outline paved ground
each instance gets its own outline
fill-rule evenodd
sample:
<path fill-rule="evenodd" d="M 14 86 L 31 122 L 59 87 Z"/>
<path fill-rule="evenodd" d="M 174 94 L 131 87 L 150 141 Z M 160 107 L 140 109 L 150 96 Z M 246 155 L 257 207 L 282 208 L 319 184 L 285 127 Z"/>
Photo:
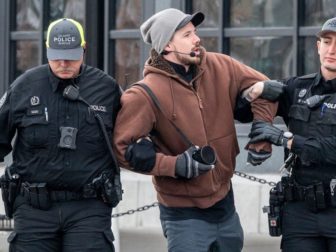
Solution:
<path fill-rule="evenodd" d="M 124 229 L 120 230 L 120 252 L 165 252 L 166 250 L 166 242 L 164 238 L 160 229 L 156 228 L 137 228 L 133 229 Z M 279 246 L 280 242 L 279 238 L 270 237 L 266 235 L 245 234 L 245 243 L 244 247 L 243 252 L 280 252 Z M 8 251 L 8 246 L 6 241 L 7 233 L 3 232 L 0 232 L 0 252 L 4 252 Z"/>

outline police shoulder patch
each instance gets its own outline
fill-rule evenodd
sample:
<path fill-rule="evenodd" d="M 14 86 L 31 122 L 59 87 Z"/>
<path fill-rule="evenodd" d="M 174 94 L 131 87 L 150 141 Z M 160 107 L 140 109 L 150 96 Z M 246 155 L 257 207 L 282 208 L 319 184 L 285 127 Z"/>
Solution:
<path fill-rule="evenodd" d="M 2 97 L 1 96 L 0 103 L 0 109 L 1 109 L 6 100 L 7 96 L 7 92 L 6 91 Z"/>

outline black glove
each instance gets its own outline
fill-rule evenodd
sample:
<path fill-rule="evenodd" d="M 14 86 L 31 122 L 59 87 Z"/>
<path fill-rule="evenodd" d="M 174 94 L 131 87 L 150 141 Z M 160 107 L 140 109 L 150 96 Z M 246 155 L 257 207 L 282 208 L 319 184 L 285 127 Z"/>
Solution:
<path fill-rule="evenodd" d="M 248 152 L 247 162 L 253 165 L 254 166 L 259 165 L 271 156 L 271 152 L 263 151 L 257 152 L 254 150 L 249 149 Z"/>
<path fill-rule="evenodd" d="M 254 121 L 252 125 L 251 131 L 248 136 L 252 139 L 248 142 L 251 143 L 256 143 L 262 141 L 267 141 L 275 145 L 280 146 L 287 148 L 287 143 L 289 139 L 293 138 L 293 134 L 290 132 L 285 132 L 282 130 L 274 126 L 269 123 L 261 121 Z"/>
<path fill-rule="evenodd" d="M 281 82 L 280 82 L 273 80 L 266 80 L 268 81 L 264 81 L 264 87 L 262 92 L 260 96 L 261 98 L 266 99 L 270 101 L 277 101 L 279 97 L 284 91 L 285 85 Z"/>
<path fill-rule="evenodd" d="M 131 166 L 135 171 L 144 172 L 150 172 L 154 167 L 156 159 L 156 153 L 153 142 L 145 138 L 143 138 L 128 146 L 127 150 L 125 154 L 125 159 L 128 161 Z"/>
<path fill-rule="evenodd" d="M 178 155 L 177 160 L 175 166 L 175 174 L 179 177 L 188 178 L 188 179 L 199 176 L 200 175 L 205 173 L 214 168 L 214 165 L 205 164 L 197 161 L 192 157 L 194 153 L 200 147 L 192 146 L 184 152 L 182 154 Z"/>
<path fill-rule="evenodd" d="M 274 126 L 269 123 L 261 121 L 256 121 L 252 123 L 251 131 L 248 136 L 252 139 L 248 142 L 250 143 L 254 143 L 262 141 L 267 141 L 275 145 L 279 146 L 283 144 L 283 137 L 284 131 Z"/>

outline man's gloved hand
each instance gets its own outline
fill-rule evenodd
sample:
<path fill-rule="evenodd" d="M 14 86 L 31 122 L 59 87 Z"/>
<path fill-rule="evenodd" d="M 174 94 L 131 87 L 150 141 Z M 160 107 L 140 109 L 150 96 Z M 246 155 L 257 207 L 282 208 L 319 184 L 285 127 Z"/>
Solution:
<path fill-rule="evenodd" d="M 129 163 L 131 166 L 135 171 L 144 172 L 150 172 L 154 167 L 156 159 L 156 152 L 154 146 L 154 144 L 150 139 L 146 138 L 142 138 L 135 142 L 134 143 L 129 145 L 125 154 L 125 158 Z"/>
<path fill-rule="evenodd" d="M 284 92 L 285 84 L 284 84 L 281 82 L 274 80 L 266 80 L 268 81 L 264 81 L 264 85 L 263 90 L 260 96 L 262 98 L 271 101 L 277 101 L 280 95 Z"/>
<path fill-rule="evenodd" d="M 271 152 L 262 151 L 258 152 L 254 151 L 256 150 L 249 149 L 248 152 L 247 162 L 253 165 L 254 166 L 259 165 L 271 156 Z"/>
<path fill-rule="evenodd" d="M 178 155 L 177 160 L 175 166 L 175 174 L 179 177 L 188 178 L 188 179 L 199 176 L 200 175 L 205 173 L 214 168 L 214 165 L 205 164 L 197 161 L 193 159 L 193 153 L 200 148 L 196 146 L 192 146 L 189 148 L 184 152 L 182 154 Z"/>
<path fill-rule="evenodd" d="M 280 146 L 287 147 L 287 142 L 291 137 L 292 139 L 292 134 L 289 132 L 285 132 L 289 134 L 287 135 L 289 136 L 284 136 L 284 131 L 274 126 L 269 123 L 261 121 L 256 121 L 254 122 L 253 122 L 249 136 L 252 139 L 248 142 L 251 143 L 256 143 L 262 141 L 267 141 L 275 145 Z"/>

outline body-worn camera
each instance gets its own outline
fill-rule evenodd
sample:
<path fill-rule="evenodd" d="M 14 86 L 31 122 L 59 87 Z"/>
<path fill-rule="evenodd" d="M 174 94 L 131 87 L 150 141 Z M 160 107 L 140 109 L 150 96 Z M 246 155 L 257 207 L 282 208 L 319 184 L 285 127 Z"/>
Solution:
<path fill-rule="evenodd" d="M 207 145 L 200 148 L 195 151 L 192 156 L 193 159 L 201 163 L 207 164 L 211 165 L 216 163 L 216 155 L 214 149 L 210 146 Z"/>
<path fill-rule="evenodd" d="M 77 128 L 69 127 L 65 127 L 61 126 L 60 129 L 61 135 L 59 145 L 60 148 L 68 149 L 72 149 L 72 150 L 76 149 L 76 138 L 78 130 Z"/>

